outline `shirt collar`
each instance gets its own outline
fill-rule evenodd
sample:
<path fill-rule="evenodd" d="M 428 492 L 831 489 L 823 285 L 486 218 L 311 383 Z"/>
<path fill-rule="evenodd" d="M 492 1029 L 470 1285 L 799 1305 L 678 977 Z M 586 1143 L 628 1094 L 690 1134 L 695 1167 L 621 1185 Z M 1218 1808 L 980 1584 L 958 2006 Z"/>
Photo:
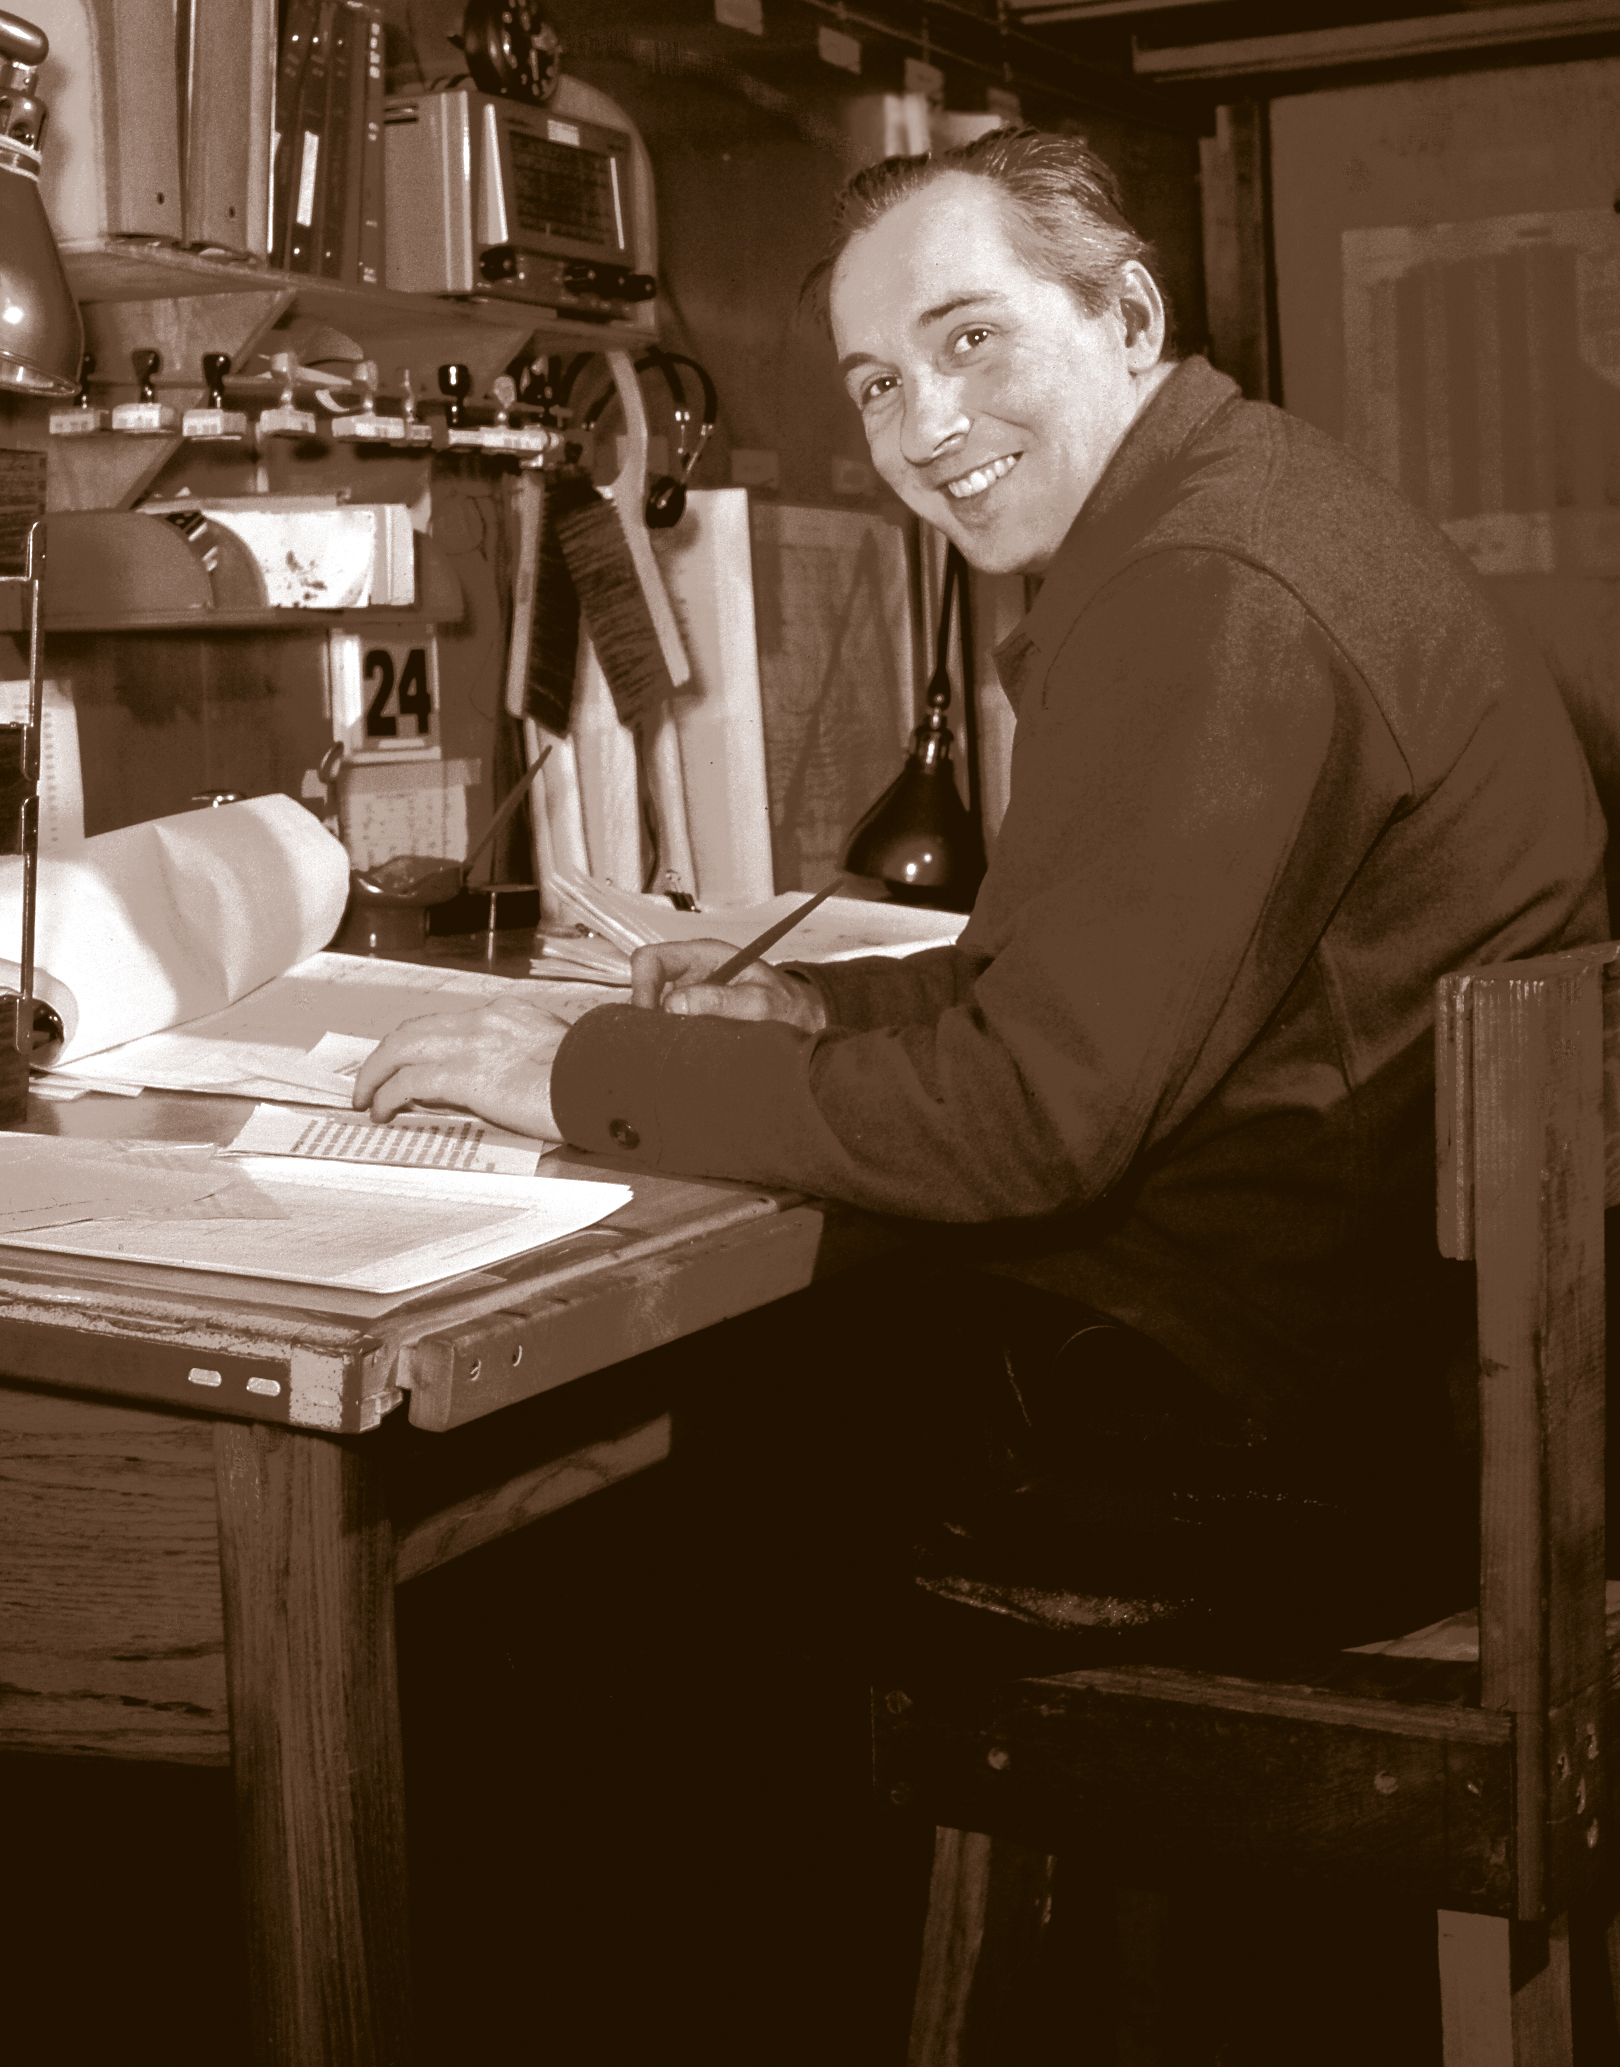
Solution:
<path fill-rule="evenodd" d="M 1050 653 L 1061 644 L 1090 585 L 1083 580 L 1087 561 L 1117 529 L 1147 488 L 1153 488 L 1189 439 L 1239 392 L 1236 383 L 1216 370 L 1201 356 L 1180 362 L 1133 421 L 1043 576 L 1040 594 L 1019 625 L 996 647 L 994 654 L 1003 683 L 1016 697 L 1016 681 L 1034 648 Z"/>

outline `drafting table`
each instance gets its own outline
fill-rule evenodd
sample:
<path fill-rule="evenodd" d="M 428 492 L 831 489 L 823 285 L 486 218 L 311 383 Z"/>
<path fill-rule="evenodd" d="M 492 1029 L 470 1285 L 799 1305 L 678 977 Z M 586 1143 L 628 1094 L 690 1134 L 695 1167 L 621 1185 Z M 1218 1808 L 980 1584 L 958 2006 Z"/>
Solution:
<path fill-rule="evenodd" d="M 394 1585 L 658 1461 L 669 1451 L 669 1413 L 609 1369 L 896 1246 L 897 1232 L 851 1211 L 737 1185 L 643 1175 L 567 1152 L 541 1166 L 629 1179 L 635 1197 L 609 1220 L 499 1268 L 496 1281 L 420 1293 L 378 1317 L 312 1311 L 300 1287 L 192 1280 L 182 1272 L 0 1249 L 0 1558 L 7 1603 L 0 1645 L 0 1743 L 11 1749 L 234 1766 L 257 2061 L 282 2067 L 404 2067 L 411 2053 L 401 1749 L 392 1606 Z M 33 1132 L 226 1142 L 248 1115 L 247 1101 L 154 1093 L 33 1107 Z M 534 1427 L 537 1396 L 590 1374 L 568 1443 Z M 491 1443 L 485 1417 L 504 1408 L 513 1440 Z"/>

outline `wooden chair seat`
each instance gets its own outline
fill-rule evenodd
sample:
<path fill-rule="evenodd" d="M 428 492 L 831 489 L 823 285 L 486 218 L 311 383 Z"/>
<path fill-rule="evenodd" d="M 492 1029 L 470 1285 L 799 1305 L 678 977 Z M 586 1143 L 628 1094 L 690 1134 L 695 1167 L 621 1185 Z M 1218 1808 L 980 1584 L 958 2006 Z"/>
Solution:
<path fill-rule="evenodd" d="M 1611 1614 L 1604 1583 L 1604 1205 L 1619 1202 L 1614 1149 L 1620 1010 L 1612 945 L 1458 974 L 1440 985 L 1437 1031 L 1441 1251 L 1476 1270 L 1481 1448 L 1481 1607 L 1380 1648 L 1286 1661 L 1263 1677 L 1161 1666 L 1110 1666 L 997 1681 L 884 1685 L 873 1702 L 879 1797 L 938 1826 L 909 2067 L 1018 2067 L 1016 2000 L 1051 1922 L 1054 1861 L 1066 1852 L 1142 1887 L 1210 1863 L 1419 1894 L 1436 1909 L 1446 2067 L 1571 2067 L 1567 1912 L 1600 1893 L 1609 1843 L 1605 1752 L 1620 1691 L 1620 1588 Z"/>

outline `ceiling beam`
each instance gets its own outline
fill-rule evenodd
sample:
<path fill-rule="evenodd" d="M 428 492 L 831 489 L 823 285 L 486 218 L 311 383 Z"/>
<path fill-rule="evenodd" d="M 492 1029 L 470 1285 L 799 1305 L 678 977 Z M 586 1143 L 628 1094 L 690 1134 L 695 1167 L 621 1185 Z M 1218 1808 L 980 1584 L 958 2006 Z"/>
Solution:
<path fill-rule="evenodd" d="M 1197 45 L 1134 48 L 1134 68 L 1139 75 L 1160 80 L 1216 79 L 1403 60 L 1436 54 L 1463 54 L 1492 48 L 1620 31 L 1620 0 L 1541 0 L 1541 4 L 1508 6 L 1263 37 L 1234 39 Z"/>
<path fill-rule="evenodd" d="M 1025 26 L 1041 26 L 1057 23 L 1079 22 L 1131 14 L 1177 12 L 1196 6 L 1230 5 L 1232 0 L 1068 0 L 1068 4 L 1054 5 L 1051 0 L 1014 0 L 1010 12 Z"/>
<path fill-rule="evenodd" d="M 820 16 L 828 17 L 853 34 L 879 37 L 935 61 L 978 72 L 997 84 L 1069 103 L 1076 108 L 1106 111 L 1171 133 L 1191 133 L 1204 126 L 1184 110 L 1157 98 L 1127 73 L 1092 63 L 1052 39 L 1006 27 L 958 0 L 933 0 L 927 12 L 936 24 L 941 15 L 955 18 L 960 28 L 946 24 L 946 41 L 924 28 L 921 12 L 914 16 L 891 0 L 867 0 L 883 12 L 867 12 L 838 0 L 799 0 L 799 4 Z M 977 32 L 983 48 L 977 55 L 961 46 Z"/>

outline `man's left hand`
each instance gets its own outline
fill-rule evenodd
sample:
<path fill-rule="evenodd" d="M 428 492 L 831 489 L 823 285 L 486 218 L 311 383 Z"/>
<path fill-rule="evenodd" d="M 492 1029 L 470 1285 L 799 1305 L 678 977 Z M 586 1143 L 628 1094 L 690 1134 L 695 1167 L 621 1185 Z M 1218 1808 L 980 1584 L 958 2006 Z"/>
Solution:
<path fill-rule="evenodd" d="M 474 1010 L 423 1017 L 405 1023 L 380 1043 L 357 1074 L 353 1098 L 356 1108 L 369 1107 L 375 1120 L 387 1121 L 412 1102 L 463 1106 L 497 1126 L 538 1138 L 561 1140 L 551 1109 L 549 1082 L 552 1062 L 569 1025 L 535 1005 L 500 1000 Z"/>

